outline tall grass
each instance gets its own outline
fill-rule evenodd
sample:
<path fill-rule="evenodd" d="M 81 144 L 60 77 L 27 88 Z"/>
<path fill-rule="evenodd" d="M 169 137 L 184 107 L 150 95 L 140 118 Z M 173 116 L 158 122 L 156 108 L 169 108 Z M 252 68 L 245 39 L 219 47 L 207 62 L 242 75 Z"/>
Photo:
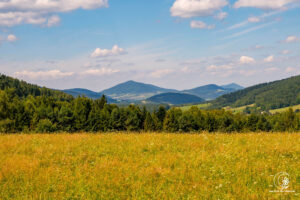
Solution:
<path fill-rule="evenodd" d="M 12 199 L 16 200 L 31 199 L 166 199 L 299 199 L 300 185 L 300 134 L 252 134 L 217 134 L 213 135 L 207 134 L 102 134 L 94 135 L 90 134 L 26 135 L 0 135 L 0 199 Z M 295 190 L 295 193 L 271 193 L 270 190 L 275 190 L 273 183 L 273 175 L 279 172 L 288 172 L 291 179 L 289 190 Z"/>

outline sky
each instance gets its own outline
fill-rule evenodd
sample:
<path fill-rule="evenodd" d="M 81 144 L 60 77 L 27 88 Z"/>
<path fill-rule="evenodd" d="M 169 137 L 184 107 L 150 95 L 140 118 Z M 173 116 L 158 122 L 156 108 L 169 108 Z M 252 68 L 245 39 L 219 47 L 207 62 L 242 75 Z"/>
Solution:
<path fill-rule="evenodd" d="M 178 89 L 188 89 L 208 84 L 215 84 L 222 85 L 234 82 L 246 87 L 260 83 L 282 79 L 300 74 L 300 0 L 141 0 L 0 0 L 0 73 L 21 79 L 28 82 L 51 88 L 61 89 L 74 88 L 84 88 L 96 91 L 100 91 L 126 81 L 131 80 L 148 83 L 167 88 Z"/>

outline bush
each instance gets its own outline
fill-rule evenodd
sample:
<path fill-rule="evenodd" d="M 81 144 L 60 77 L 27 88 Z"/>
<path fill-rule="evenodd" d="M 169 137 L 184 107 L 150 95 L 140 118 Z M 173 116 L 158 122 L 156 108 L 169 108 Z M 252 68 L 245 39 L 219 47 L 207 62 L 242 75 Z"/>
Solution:
<path fill-rule="evenodd" d="M 9 119 L 4 119 L 6 120 L 0 120 L 0 133 L 5 133 L 12 132 L 13 130 L 14 125 L 14 121 Z"/>
<path fill-rule="evenodd" d="M 42 121 L 41 119 L 37 125 L 36 131 L 42 133 L 50 133 L 55 131 L 55 127 L 49 119 L 42 119 Z"/>

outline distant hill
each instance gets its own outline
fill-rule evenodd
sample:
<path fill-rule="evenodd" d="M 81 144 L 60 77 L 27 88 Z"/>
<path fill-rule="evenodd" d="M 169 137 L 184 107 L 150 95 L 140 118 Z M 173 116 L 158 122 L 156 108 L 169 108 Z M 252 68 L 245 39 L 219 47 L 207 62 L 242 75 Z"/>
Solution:
<path fill-rule="evenodd" d="M 204 102 L 205 100 L 197 96 L 189 94 L 179 93 L 163 93 L 151 97 L 146 100 L 147 102 L 151 102 L 155 103 L 164 104 L 178 105 L 182 104 L 199 103 Z"/>
<path fill-rule="evenodd" d="M 68 89 L 63 91 L 75 97 L 80 95 L 88 97 L 94 99 L 100 98 L 103 94 L 107 97 L 109 103 L 123 103 L 127 104 L 134 103 L 139 103 L 139 101 L 145 100 L 153 96 L 164 93 L 182 93 L 197 96 L 203 99 L 208 100 L 212 100 L 216 98 L 225 94 L 239 90 L 244 87 L 234 83 L 228 85 L 220 86 L 212 84 L 199 87 L 189 90 L 179 91 L 172 89 L 168 89 L 159 87 L 154 85 L 148 84 L 132 81 L 128 81 L 105 90 L 101 92 L 96 92 L 89 90 L 80 88 Z"/>
<path fill-rule="evenodd" d="M 281 108 L 300 104 L 300 76 L 295 76 L 290 78 L 282 80 L 257 85 L 241 90 L 228 94 L 222 96 L 211 102 L 213 106 L 211 107 L 219 108 L 228 106 L 233 107 L 237 107 L 249 105 L 254 104 L 259 107 L 265 110 Z"/>
<path fill-rule="evenodd" d="M 127 82 L 119 84 L 111 88 L 105 90 L 100 93 L 102 93 L 115 99 L 120 100 L 129 100 L 134 101 L 143 100 L 148 98 L 157 94 L 169 92 L 176 92 L 176 90 L 162 88 L 150 84 L 146 84 L 133 81 L 127 81 Z"/>
<path fill-rule="evenodd" d="M 42 87 L 32 84 L 4 75 L 0 74 L 0 90 L 10 89 L 14 89 L 15 93 L 20 97 L 26 97 L 30 95 L 35 96 L 51 96 L 55 98 L 64 99 L 70 99 L 73 97 L 72 96 L 63 92 Z"/>
<path fill-rule="evenodd" d="M 98 99 L 102 97 L 103 93 L 98 93 L 90 90 L 79 88 L 73 88 L 75 89 L 70 89 L 62 90 L 62 91 L 75 97 L 82 96 L 83 96 L 93 99 Z M 116 100 L 111 98 L 108 96 L 106 96 L 108 104 L 109 103 L 114 103 L 118 102 Z"/>
<path fill-rule="evenodd" d="M 220 86 L 226 89 L 229 89 L 240 90 L 245 88 L 235 83 L 230 83 L 232 84 L 224 85 Z"/>
<path fill-rule="evenodd" d="M 235 85 L 229 85 L 229 86 L 228 88 L 223 87 L 213 84 L 208 84 L 210 85 L 207 85 L 199 87 L 193 89 L 181 91 L 184 93 L 195 95 L 207 100 L 211 100 L 223 95 L 226 94 L 236 91 L 238 89 L 230 88 L 229 87 L 231 86 L 232 87 L 236 87 Z"/>

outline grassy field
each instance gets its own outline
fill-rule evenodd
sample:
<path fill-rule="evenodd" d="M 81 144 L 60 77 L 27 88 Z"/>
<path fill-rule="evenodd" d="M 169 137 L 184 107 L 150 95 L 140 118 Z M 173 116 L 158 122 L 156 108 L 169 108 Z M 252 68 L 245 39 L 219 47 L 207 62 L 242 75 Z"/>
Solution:
<path fill-rule="evenodd" d="M 224 107 L 224 109 L 230 111 L 234 113 L 241 113 L 248 107 L 253 107 L 256 105 L 254 104 L 250 104 L 252 105 L 243 106 L 234 108 L 228 107 Z"/>
<path fill-rule="evenodd" d="M 300 199 L 300 134 L 295 134 L 206 134 L 92 134 L 22 135 L 0 135 L 0 200 L 11 199 L 17 200 L 32 199 L 169 199 Z M 294 193 L 271 193 L 270 190 L 276 190 L 273 181 L 273 175 L 279 172 L 287 172 L 290 176 L 289 190 L 294 190 Z"/>
<path fill-rule="evenodd" d="M 200 108 L 200 109 L 204 109 L 212 105 L 210 104 L 212 103 L 207 103 L 203 104 L 193 105 L 183 106 L 179 108 L 183 110 L 181 111 L 186 111 L 190 109 L 190 108 L 194 106 Z"/>
<path fill-rule="evenodd" d="M 270 113 L 274 114 L 277 113 L 285 112 L 286 111 L 290 108 L 292 108 L 294 111 L 298 109 L 300 110 L 300 105 L 296 105 L 294 106 L 283 108 L 278 109 L 270 110 Z"/>

